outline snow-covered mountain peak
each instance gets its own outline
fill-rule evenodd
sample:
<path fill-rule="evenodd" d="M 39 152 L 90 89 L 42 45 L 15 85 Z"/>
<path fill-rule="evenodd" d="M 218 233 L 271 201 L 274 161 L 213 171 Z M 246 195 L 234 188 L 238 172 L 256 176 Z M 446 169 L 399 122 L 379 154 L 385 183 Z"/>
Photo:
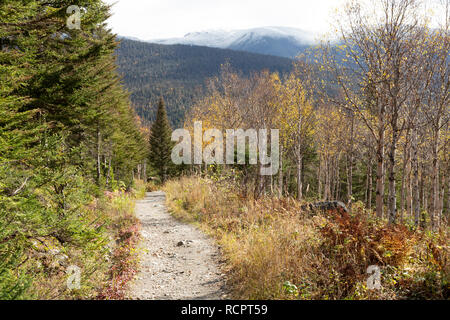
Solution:
<path fill-rule="evenodd" d="M 294 56 L 307 46 L 313 45 L 316 41 L 316 36 L 312 33 L 299 29 L 287 27 L 260 27 L 251 29 L 233 30 L 229 31 L 225 30 L 210 30 L 198 32 L 192 32 L 187 34 L 181 38 L 159 39 L 147 41 L 162 44 L 179 44 L 203 46 L 246 51 L 265 54 L 280 55 L 278 56 L 290 57 Z"/>

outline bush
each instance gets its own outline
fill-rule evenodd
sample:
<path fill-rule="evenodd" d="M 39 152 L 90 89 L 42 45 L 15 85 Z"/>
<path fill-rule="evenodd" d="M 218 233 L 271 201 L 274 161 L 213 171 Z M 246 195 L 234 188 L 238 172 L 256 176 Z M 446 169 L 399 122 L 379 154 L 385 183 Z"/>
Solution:
<path fill-rule="evenodd" d="M 83 205 L 73 206 L 62 215 L 53 217 L 49 215 L 43 223 L 48 229 L 42 228 L 39 234 L 30 232 L 27 237 L 12 238 L 0 245 L 0 249 L 10 246 L 14 248 L 15 260 L 9 259 L 10 264 L 0 264 L 0 299 L 79 299 L 120 298 L 127 282 L 133 274 L 136 265 L 134 261 L 134 250 L 138 237 L 138 224 L 134 214 L 134 199 L 146 193 L 144 183 L 136 182 L 135 187 L 130 193 L 122 192 L 105 192 L 104 196 L 93 199 Z M 69 266 L 79 266 L 81 273 L 80 289 L 70 290 L 67 286 L 68 275 L 66 272 Z M 76 192 L 85 193 L 82 185 L 73 185 L 78 187 L 77 191 L 72 191 L 66 201 L 78 196 Z M 40 201 L 47 200 L 46 190 L 39 190 Z M 110 296 L 104 295 L 111 286 L 116 290 L 109 290 Z M 51 199 L 55 196 L 49 193 L 48 198 Z M 29 224 L 30 231 L 35 226 Z M 35 228 L 35 232 L 41 229 Z"/>

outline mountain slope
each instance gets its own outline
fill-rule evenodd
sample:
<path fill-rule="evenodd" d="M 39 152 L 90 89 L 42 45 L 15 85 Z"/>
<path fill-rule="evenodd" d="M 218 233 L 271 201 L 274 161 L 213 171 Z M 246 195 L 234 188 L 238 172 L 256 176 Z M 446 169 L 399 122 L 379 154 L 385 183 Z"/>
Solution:
<path fill-rule="evenodd" d="M 206 79 L 218 75 L 222 64 L 229 62 L 233 69 L 240 71 L 245 75 L 265 69 L 283 74 L 290 71 L 292 67 L 292 60 L 286 58 L 213 48 L 196 46 L 178 45 L 164 45 L 139 42 L 123 38 L 116 52 L 119 72 L 123 77 L 124 86 L 131 92 L 131 100 L 138 115 L 146 122 L 153 121 L 157 103 L 160 96 L 164 96 L 169 117 L 173 126 L 178 127 L 182 125 L 185 112 L 191 107 L 196 96 L 201 95 L 204 89 Z"/>
<path fill-rule="evenodd" d="M 225 31 L 219 30 L 189 33 L 182 38 L 161 39 L 151 40 L 148 42 L 163 44 L 179 44 L 205 46 L 217 48 L 237 50 L 262 54 L 266 54 L 292 58 L 303 52 L 312 45 L 315 44 L 315 39 L 313 34 L 299 29 L 283 27 L 264 27 L 250 29 L 230 31 Z"/>

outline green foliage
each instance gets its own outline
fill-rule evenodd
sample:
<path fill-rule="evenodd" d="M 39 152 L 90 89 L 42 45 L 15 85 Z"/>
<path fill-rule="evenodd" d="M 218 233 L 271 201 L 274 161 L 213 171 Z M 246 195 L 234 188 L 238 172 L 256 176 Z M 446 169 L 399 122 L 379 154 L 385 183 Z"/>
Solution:
<path fill-rule="evenodd" d="M 117 62 L 125 84 L 131 93 L 131 99 L 137 113 L 147 125 L 156 119 L 156 106 L 160 97 L 165 97 L 170 121 L 174 128 L 182 126 L 185 114 L 191 107 L 196 99 L 204 94 L 205 85 L 208 78 L 218 75 L 222 65 L 228 62 L 237 70 L 248 76 L 252 73 L 265 69 L 283 74 L 289 72 L 292 68 L 292 60 L 285 58 L 237 51 L 186 45 L 163 45 L 134 41 L 123 38 L 116 52 L 118 58 Z"/>
<path fill-rule="evenodd" d="M 285 281 L 283 284 L 283 289 L 287 294 L 292 295 L 295 297 L 299 296 L 298 295 L 298 290 L 297 286 L 293 284 L 289 281 Z"/>
<path fill-rule="evenodd" d="M 174 145 L 171 139 L 171 135 L 172 131 L 168 120 L 163 98 L 161 98 L 158 105 L 157 117 L 151 128 L 149 141 L 150 147 L 149 160 L 151 165 L 155 170 L 159 178 L 161 183 L 164 183 L 171 173 L 173 167 L 171 159 L 171 153 Z"/>
<path fill-rule="evenodd" d="M 113 55 L 116 45 L 115 36 L 105 29 L 104 22 L 109 16 L 109 7 L 99 0 L 43 2 L 39 1 L 7 1 L 0 1 L 0 299 L 11 299 L 52 297 L 51 291 L 39 290 L 38 286 L 46 278 L 60 280 L 59 286 L 64 286 L 64 280 L 36 258 L 40 254 L 47 255 L 49 246 L 67 254 L 69 262 L 81 264 L 86 275 L 86 285 L 77 294 L 81 297 L 91 294 L 96 285 L 92 279 L 100 267 L 106 241 L 105 229 L 97 221 L 103 219 L 86 209 L 95 196 L 101 195 L 104 187 L 114 187 L 116 180 L 124 181 L 128 189 L 133 183 L 133 168 L 146 157 L 147 148 L 129 104 L 128 96 L 120 84 Z M 81 30 L 69 30 L 65 28 L 67 16 L 66 10 L 69 5 L 79 5 L 83 10 Z"/>

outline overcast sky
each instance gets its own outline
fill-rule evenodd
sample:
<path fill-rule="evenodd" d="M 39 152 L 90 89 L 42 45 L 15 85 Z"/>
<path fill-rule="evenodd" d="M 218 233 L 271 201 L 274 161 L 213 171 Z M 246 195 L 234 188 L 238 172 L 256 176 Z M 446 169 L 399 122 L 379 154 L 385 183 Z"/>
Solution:
<path fill-rule="evenodd" d="M 113 15 L 108 21 L 110 27 L 119 35 L 134 37 L 145 40 L 160 38 L 181 37 L 190 32 L 218 29 L 229 30 L 268 26 L 281 26 L 298 28 L 320 34 L 330 31 L 331 18 L 335 9 L 342 6 L 347 0 L 103 0 L 110 4 L 115 3 L 112 10 Z"/>

